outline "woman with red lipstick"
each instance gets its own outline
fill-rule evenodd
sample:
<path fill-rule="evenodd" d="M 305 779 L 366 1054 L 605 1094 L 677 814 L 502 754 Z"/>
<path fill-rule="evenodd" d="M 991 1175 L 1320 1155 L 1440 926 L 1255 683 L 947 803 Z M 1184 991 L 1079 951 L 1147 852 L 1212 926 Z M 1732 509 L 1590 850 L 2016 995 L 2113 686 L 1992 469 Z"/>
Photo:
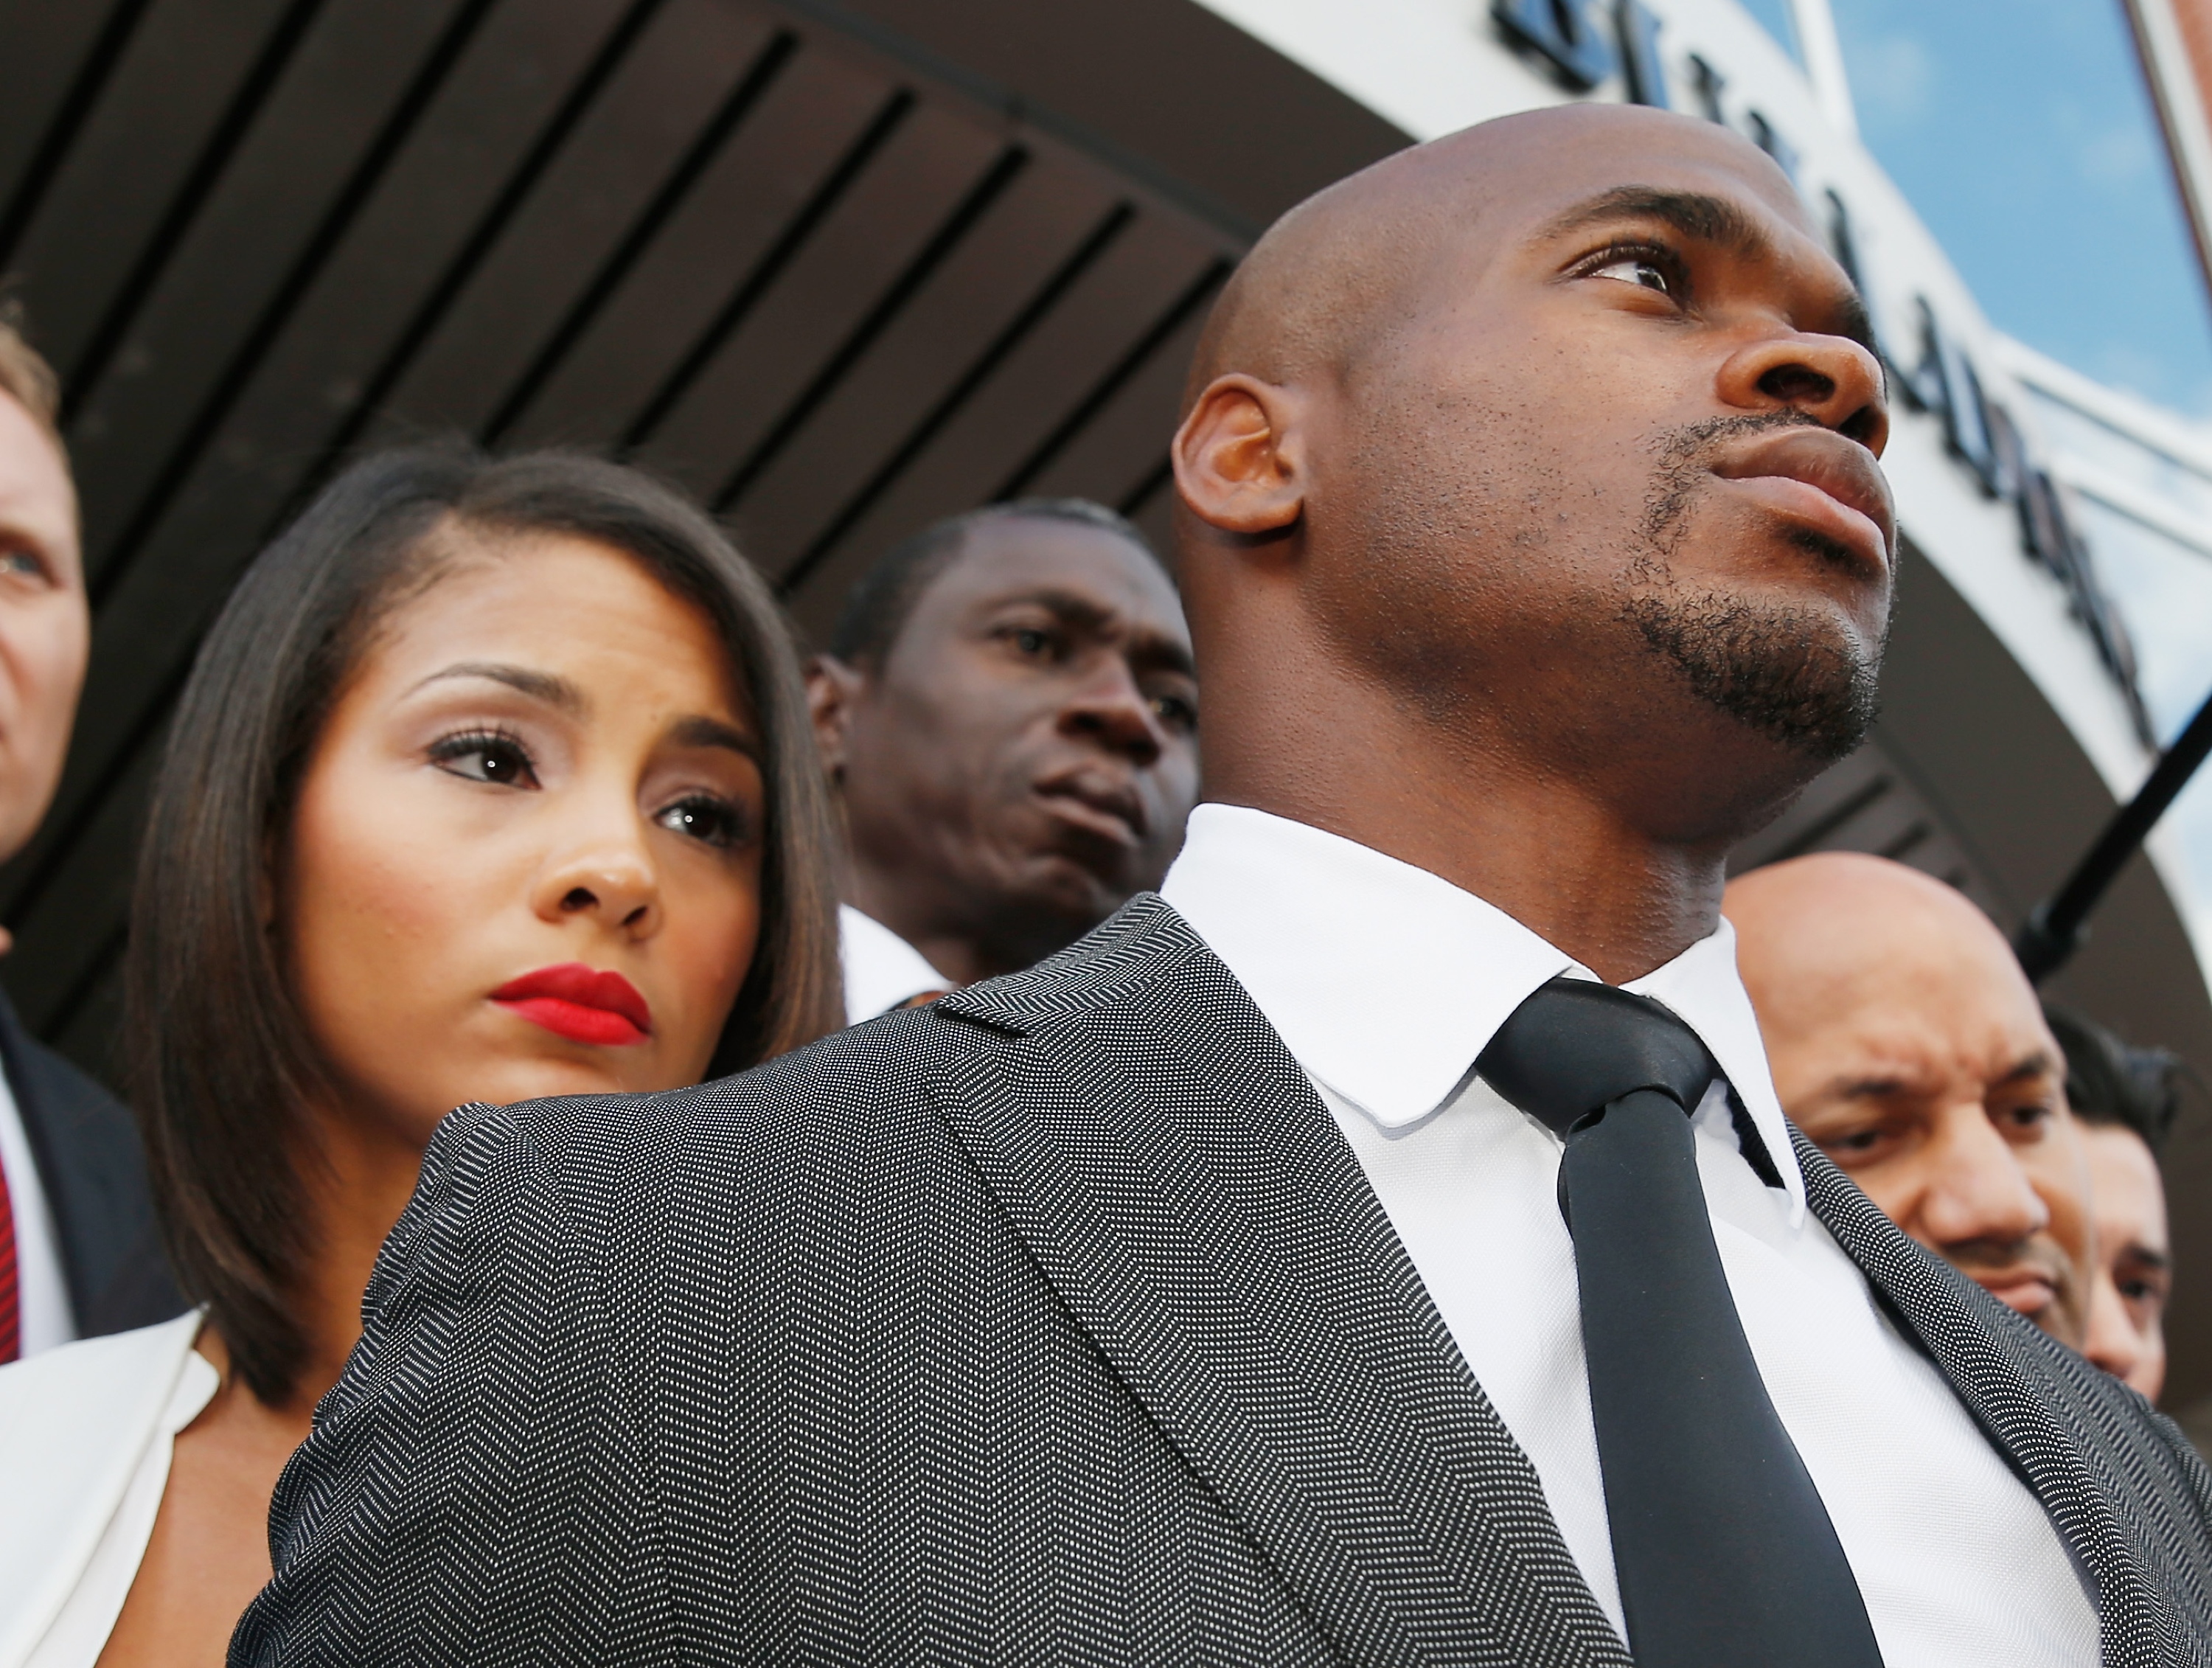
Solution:
<path fill-rule="evenodd" d="M 456 1103 L 678 1087 L 803 1044 L 842 1023 L 830 822 L 794 654 L 770 593 L 700 510 L 635 471 L 563 454 L 492 460 L 442 447 L 374 457 L 340 478 L 249 570 L 209 637 L 177 710 L 146 833 L 127 973 L 137 1097 L 173 1262 L 201 1309 L 173 1324 L 61 1348 L 0 1372 L 0 1430 L 41 1433 L 0 1456 L 0 1500 L 38 1516 L 35 1567 L 0 1579 L 0 1663 L 219 1663 L 236 1616 L 270 1573 L 265 1528 L 275 1479 L 358 1336 L 361 1294 L 438 1119 Z"/>

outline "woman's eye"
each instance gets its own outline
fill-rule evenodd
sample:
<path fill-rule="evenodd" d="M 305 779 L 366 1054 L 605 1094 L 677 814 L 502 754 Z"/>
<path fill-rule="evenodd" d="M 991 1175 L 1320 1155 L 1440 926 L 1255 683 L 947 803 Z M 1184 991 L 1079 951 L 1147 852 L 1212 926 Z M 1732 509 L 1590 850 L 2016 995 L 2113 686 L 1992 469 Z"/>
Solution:
<path fill-rule="evenodd" d="M 432 760 L 441 769 L 466 779 L 502 786 L 538 787 L 532 761 L 520 742 L 510 737 L 486 734 L 449 738 L 432 748 Z"/>
<path fill-rule="evenodd" d="M 746 843 L 750 831 L 747 819 L 737 806 L 720 799 L 703 795 L 686 798 L 663 809 L 655 819 L 660 825 L 720 849 L 733 849 Z"/>
<path fill-rule="evenodd" d="M 0 575 L 43 580 L 47 577 L 47 569 L 40 557 L 31 551 L 17 548 L 0 550 Z"/>
<path fill-rule="evenodd" d="M 1678 286 L 1673 275 L 1656 260 L 1642 257 L 1622 257 L 1610 261 L 1592 270 L 1589 276 L 1632 283 L 1669 295 L 1676 295 Z"/>

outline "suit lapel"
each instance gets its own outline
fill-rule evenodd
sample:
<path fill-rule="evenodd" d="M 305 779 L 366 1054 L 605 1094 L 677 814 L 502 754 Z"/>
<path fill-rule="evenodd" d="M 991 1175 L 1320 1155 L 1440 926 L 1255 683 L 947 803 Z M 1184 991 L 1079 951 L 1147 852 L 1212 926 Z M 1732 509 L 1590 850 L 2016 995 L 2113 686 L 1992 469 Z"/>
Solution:
<path fill-rule="evenodd" d="M 2041 1358 L 2058 1348 L 1901 1233 L 1835 1165 L 1793 1128 L 1792 1134 L 1813 1208 L 2037 1497 L 2090 1578 L 2095 1591 L 2108 1659 L 2114 1640 L 2140 1635 L 2145 1623 L 2166 1632 L 2165 1606 L 2151 1590 L 2112 1510 L 2113 1479 L 2100 1480 L 2073 1425 L 2060 1414 L 2066 1399 Z"/>
<path fill-rule="evenodd" d="M 1534 1470 L 1471 1378 L 1352 1154 L 1301 1071 L 1232 977 L 1164 903 L 1145 897 L 1077 949 L 1032 972 L 954 995 L 942 1008 L 1016 1034 L 1003 1048 L 977 1050 L 946 1093 L 940 1110 L 1070 1310 L 1162 1429 L 1270 1558 L 1307 1610 L 1349 1661 L 1620 1665 L 1627 1659 L 1558 1534 Z"/>

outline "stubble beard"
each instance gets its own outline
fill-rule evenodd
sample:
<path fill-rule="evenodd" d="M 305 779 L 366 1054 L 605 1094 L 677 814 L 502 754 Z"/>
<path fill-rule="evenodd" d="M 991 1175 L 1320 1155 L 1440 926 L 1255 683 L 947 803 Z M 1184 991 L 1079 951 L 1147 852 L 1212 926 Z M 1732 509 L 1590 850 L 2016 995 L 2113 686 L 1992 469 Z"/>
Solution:
<path fill-rule="evenodd" d="M 1686 518 L 1710 477 L 1706 459 L 1716 442 L 1748 432 L 1807 426 L 1815 421 L 1792 411 L 1709 421 L 1673 430 L 1663 438 L 1620 617 L 1684 679 L 1694 697 L 1789 750 L 1822 764 L 1841 758 L 1862 745 L 1879 710 L 1879 671 L 1889 628 L 1872 645 L 1840 629 L 1832 617 L 1819 611 L 1757 601 L 1736 592 L 1687 587 L 1675 575 L 1669 557 L 1687 533 Z M 1810 560 L 1856 563 L 1857 558 L 1809 533 L 1802 541 Z"/>

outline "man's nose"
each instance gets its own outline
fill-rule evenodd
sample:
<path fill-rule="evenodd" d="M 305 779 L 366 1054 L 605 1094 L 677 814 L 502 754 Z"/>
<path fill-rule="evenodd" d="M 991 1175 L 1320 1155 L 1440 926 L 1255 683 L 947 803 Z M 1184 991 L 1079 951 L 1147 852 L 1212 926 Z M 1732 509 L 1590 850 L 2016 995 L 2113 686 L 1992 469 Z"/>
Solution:
<path fill-rule="evenodd" d="M 1941 1116 L 1925 1155 L 1930 1169 L 1923 1210 L 1924 1225 L 1938 1246 L 1981 1241 L 1991 1245 L 2017 1244 L 2048 1227 L 2051 1214 L 2009 1148 L 1978 1104 L 1949 1110 Z"/>
<path fill-rule="evenodd" d="M 1886 447 L 1889 422 L 1881 368 L 1873 353 L 1847 338 L 1794 332 L 1742 347 L 1723 364 L 1720 379 L 1722 397 L 1730 405 L 1749 411 L 1799 411 L 1865 446 L 1879 456 Z"/>
<path fill-rule="evenodd" d="M 1129 758 L 1140 770 L 1158 760 L 1166 745 L 1158 718 L 1128 665 L 1116 656 L 1091 669 L 1062 709 L 1060 723 L 1063 733 L 1091 740 L 1110 751 Z"/>

